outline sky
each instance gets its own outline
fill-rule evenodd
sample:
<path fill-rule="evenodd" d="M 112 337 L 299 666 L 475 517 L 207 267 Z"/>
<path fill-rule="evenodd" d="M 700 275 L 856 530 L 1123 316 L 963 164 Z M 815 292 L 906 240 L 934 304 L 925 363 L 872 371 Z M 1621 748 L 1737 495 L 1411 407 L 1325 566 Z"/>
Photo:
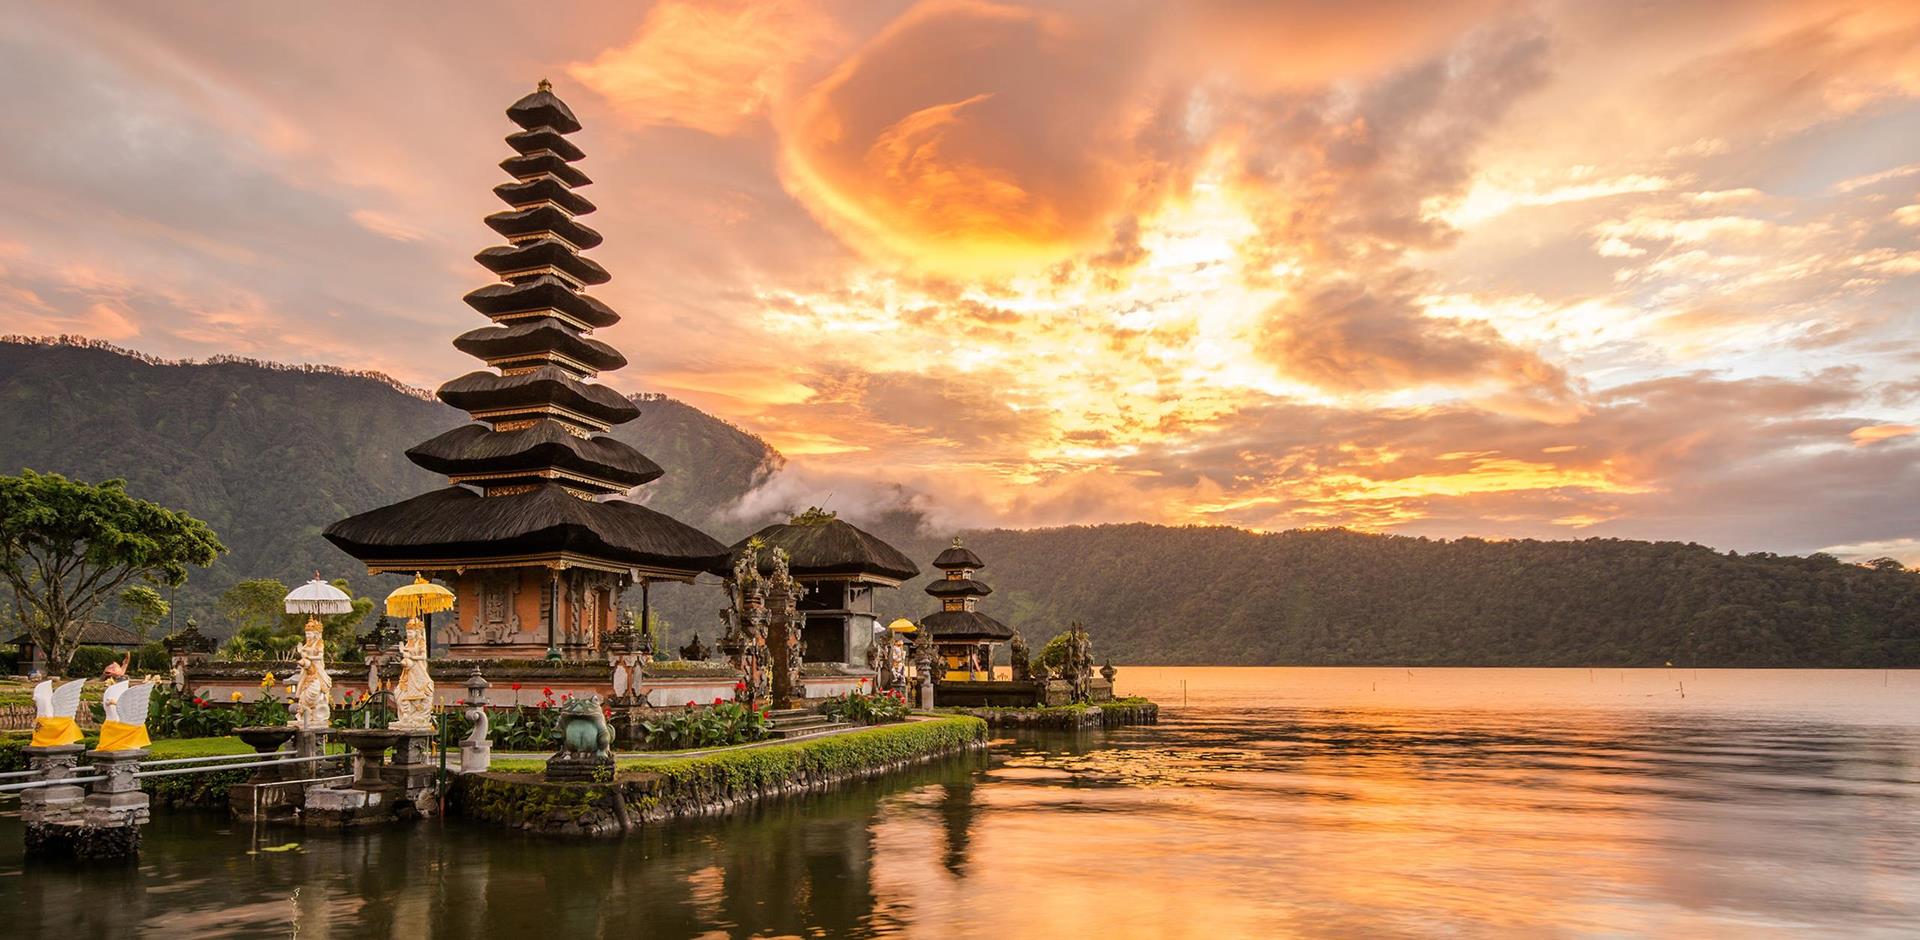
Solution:
<path fill-rule="evenodd" d="M 0 333 L 82 335 L 166 357 L 230 355 L 375 369 L 427 389 L 474 367 L 447 342 L 479 321 L 458 297 L 489 279 L 470 257 L 498 240 L 480 221 L 496 210 L 506 106 L 546 77 L 577 114 L 609 283 L 593 291 L 625 317 L 600 334 L 633 362 L 602 382 L 681 398 L 766 438 L 788 461 L 738 512 L 825 504 L 856 520 L 905 505 L 939 528 L 1141 521 L 1277 529 L 1330 525 L 1429 536 L 1680 539 L 1734 550 L 1920 556 L 1920 3 L 1824 2 L 1058 2 L 269 4 L 207 1 L 188 4 L 21 4 L 1 18 Z"/>

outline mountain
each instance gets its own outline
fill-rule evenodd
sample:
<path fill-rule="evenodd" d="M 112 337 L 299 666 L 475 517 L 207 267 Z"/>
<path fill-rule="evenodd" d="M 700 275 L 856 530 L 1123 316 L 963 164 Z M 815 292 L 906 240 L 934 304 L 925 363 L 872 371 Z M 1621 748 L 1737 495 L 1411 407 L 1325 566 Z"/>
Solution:
<path fill-rule="evenodd" d="M 30 468 L 90 481 L 121 477 L 133 495 L 187 511 L 211 525 L 231 551 L 210 570 L 193 574 L 178 596 L 181 622 L 190 614 L 222 633 L 212 602 L 224 588 L 244 578 L 275 577 L 294 585 L 320 570 L 330 577 L 350 575 L 358 591 L 383 593 L 399 582 L 395 576 L 375 580 L 319 536 L 322 529 L 342 517 L 446 485 L 445 478 L 414 466 L 404 450 L 469 420 L 465 414 L 376 373 L 286 366 L 232 358 L 172 363 L 84 341 L 37 342 L 0 338 L 0 473 Z M 673 399 L 637 395 L 642 416 L 610 432 L 652 457 L 668 474 L 638 494 L 648 505 L 713 532 L 718 511 L 778 467 L 781 457 L 758 438 Z"/>
<path fill-rule="evenodd" d="M 1217 664 L 1920 666 L 1920 573 L 1844 564 L 1827 556 L 1721 553 L 1695 544 L 1591 538 L 1583 541 L 1449 539 L 1372 535 L 1337 529 L 1262 533 L 1226 528 L 1135 524 L 964 533 L 988 564 L 981 577 L 995 588 L 982 609 L 1021 629 L 1035 648 L 1074 618 L 1093 633 L 1098 653 L 1119 662 Z M 204 363 L 169 363 L 101 345 L 0 340 L 0 473 L 25 467 L 91 480 L 123 476 L 131 492 L 208 520 L 232 551 L 210 571 L 196 573 L 179 595 L 181 618 L 191 613 L 219 633 L 211 599 L 240 578 L 274 576 L 292 584 L 317 569 L 353 577 L 357 591 L 383 595 L 398 578 L 368 579 L 318 535 L 333 520 L 438 487 L 445 479 L 412 466 L 402 451 L 463 421 L 465 415 L 377 374 L 224 359 Z M 685 404 L 658 396 L 638 396 L 642 416 L 612 433 L 648 454 L 668 471 L 639 495 L 651 505 L 732 542 L 769 520 L 730 518 L 724 511 L 781 464 L 781 456 L 758 438 Z M 897 591 L 879 592 L 886 616 L 926 614 L 934 603 L 919 589 L 931 578 L 929 562 L 952 534 L 927 531 L 917 515 L 898 511 L 859 521 L 930 572 Z M 683 643 L 696 628 L 710 644 L 721 594 L 709 585 L 656 587 L 654 599 Z"/>

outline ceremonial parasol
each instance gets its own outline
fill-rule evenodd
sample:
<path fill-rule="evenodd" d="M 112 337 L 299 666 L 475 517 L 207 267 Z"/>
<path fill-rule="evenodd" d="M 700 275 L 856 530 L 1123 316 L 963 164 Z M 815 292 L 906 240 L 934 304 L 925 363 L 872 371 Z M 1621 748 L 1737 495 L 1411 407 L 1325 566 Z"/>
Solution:
<path fill-rule="evenodd" d="M 888 625 L 887 629 L 897 633 L 908 633 L 917 632 L 918 628 L 913 622 L 905 618 L 898 618 Z"/>
<path fill-rule="evenodd" d="M 455 603 L 455 595 L 451 590 L 431 582 L 416 573 L 415 581 L 390 593 L 386 599 L 387 615 L 410 618 L 451 609 Z"/>
<path fill-rule="evenodd" d="M 288 593 L 284 599 L 285 611 L 289 614 L 307 614 L 312 616 L 348 614 L 352 612 L 352 601 L 349 595 L 321 579 L 316 571 L 314 579 Z"/>

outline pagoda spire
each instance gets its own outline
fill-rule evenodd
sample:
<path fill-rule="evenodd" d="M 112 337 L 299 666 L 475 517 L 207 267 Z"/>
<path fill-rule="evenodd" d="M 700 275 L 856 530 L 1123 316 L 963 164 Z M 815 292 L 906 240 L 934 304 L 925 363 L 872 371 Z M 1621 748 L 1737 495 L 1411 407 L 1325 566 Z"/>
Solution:
<path fill-rule="evenodd" d="M 504 139 L 516 154 L 500 164 L 512 178 L 492 190 L 508 207 L 484 219 L 507 243 L 480 251 L 474 259 L 499 281 L 466 294 L 465 303 L 494 322 L 456 337 L 454 346 L 490 367 L 449 381 L 437 391 L 442 401 L 469 412 L 477 424 L 454 429 L 407 452 L 416 464 L 448 475 L 451 482 L 478 486 L 489 496 L 526 492 L 539 481 L 554 481 L 581 498 L 620 493 L 660 477 L 661 469 L 629 445 L 600 433 L 639 415 L 630 399 L 590 380 L 626 364 L 625 356 L 590 334 L 618 322 L 620 316 L 586 290 L 612 279 L 607 270 L 581 253 L 602 243 L 602 235 L 578 220 L 597 208 L 575 190 L 591 182 L 575 166 L 586 154 L 566 137 L 581 129 L 573 113 L 543 78 L 535 90 L 506 109 L 507 117 L 521 129 Z"/>

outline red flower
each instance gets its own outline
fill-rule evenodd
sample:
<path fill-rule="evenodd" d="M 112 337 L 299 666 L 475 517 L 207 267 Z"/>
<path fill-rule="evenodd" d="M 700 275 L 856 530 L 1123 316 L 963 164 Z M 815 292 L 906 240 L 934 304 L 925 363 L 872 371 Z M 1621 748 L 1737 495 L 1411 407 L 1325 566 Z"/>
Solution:
<path fill-rule="evenodd" d="M 716 697 L 713 701 L 714 706 L 720 705 L 723 703 L 723 699 L 720 697 Z"/>
<path fill-rule="evenodd" d="M 522 688 L 522 684 L 516 681 L 511 684 L 510 688 L 514 691 L 519 692 Z"/>
<path fill-rule="evenodd" d="M 346 697 L 350 700 L 358 696 L 358 691 L 350 689 L 346 693 Z"/>
<path fill-rule="evenodd" d="M 197 696 L 191 701 L 197 706 L 203 707 L 207 704 L 203 698 Z"/>
<path fill-rule="evenodd" d="M 687 710 L 692 710 L 695 706 L 693 702 L 688 702 L 685 706 Z"/>
<path fill-rule="evenodd" d="M 553 691 L 550 687 L 546 687 L 542 689 L 543 696 L 550 698 L 553 696 Z"/>
<path fill-rule="evenodd" d="M 746 687 L 744 682 L 737 682 L 735 687 L 735 691 L 738 692 L 745 691 Z"/>

